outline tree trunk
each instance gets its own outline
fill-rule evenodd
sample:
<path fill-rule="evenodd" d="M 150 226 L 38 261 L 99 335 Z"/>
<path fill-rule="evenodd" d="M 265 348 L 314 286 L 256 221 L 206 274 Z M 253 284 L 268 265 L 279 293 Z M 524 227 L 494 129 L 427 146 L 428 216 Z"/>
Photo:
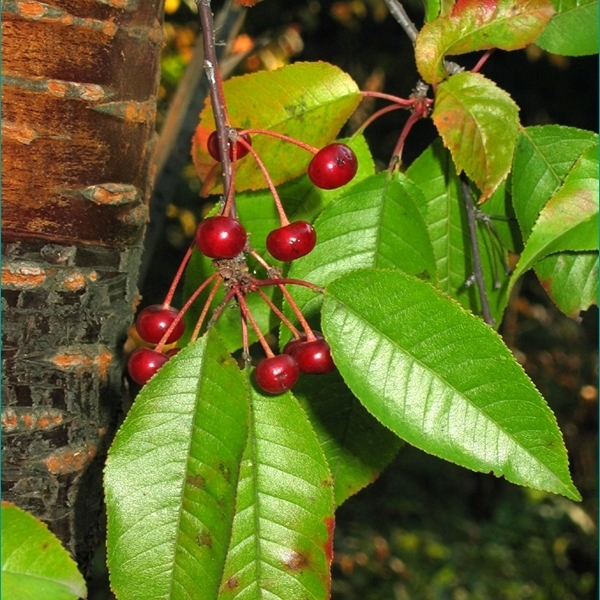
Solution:
<path fill-rule="evenodd" d="M 45 521 L 71 551 L 85 573 L 96 546 L 103 498 L 101 479 L 106 450 L 113 436 L 123 398 L 122 351 L 137 299 L 136 286 L 151 179 L 149 168 L 154 129 L 159 58 L 162 38 L 162 0 L 4 0 L 2 8 L 3 64 L 2 134 L 3 185 L 2 274 L 3 346 L 2 364 L 3 496 Z"/>

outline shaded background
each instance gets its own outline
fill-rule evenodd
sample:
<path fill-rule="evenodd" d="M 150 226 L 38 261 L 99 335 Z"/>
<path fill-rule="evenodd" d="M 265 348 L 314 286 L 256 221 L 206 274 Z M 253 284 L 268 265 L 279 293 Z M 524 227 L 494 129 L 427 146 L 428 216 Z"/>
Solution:
<path fill-rule="evenodd" d="M 375 483 L 355 496 L 338 510 L 333 571 L 333 600 L 396 600 L 597 599 L 598 310 L 594 307 L 582 315 L 581 324 L 565 317 L 553 306 L 534 276 L 528 273 L 510 305 L 500 330 L 506 341 L 555 412 L 569 452 L 574 481 L 584 499 L 579 505 L 557 496 L 521 488 L 494 477 L 470 472 L 407 446 Z M 297 60 L 326 60 L 348 72 L 363 89 L 372 88 L 407 98 L 418 79 L 410 41 L 388 13 L 383 0 L 266 0 L 248 11 L 242 33 L 234 40 L 233 49 L 250 54 L 238 66 L 237 73 L 281 66 Z M 495 52 L 481 71 L 512 95 L 520 108 L 523 125 L 554 123 L 598 131 L 598 57 L 568 58 L 550 55 L 532 45 L 521 52 Z M 197 197 L 200 186 L 190 163 L 184 168 L 152 256 L 150 272 L 141 290 L 143 306 L 162 302 L 177 267 L 192 238 L 197 223 L 209 206 Z M 192 0 L 166 0 L 166 43 L 163 54 L 158 129 L 191 56 L 198 28 Z M 375 159 L 384 169 L 408 113 L 397 110 L 378 120 L 365 131 Z M 403 161 L 409 165 L 437 135 L 431 122 L 420 120 L 408 137 Z M 98 560 L 98 589 L 92 592 L 91 599 L 108 598 L 101 555 Z M 418 28 L 423 20 L 420 1 L 404 2 Z M 470 69 L 481 54 L 457 57 L 457 62 Z M 351 119 L 346 134 L 359 126 L 364 116 Z M 266 43 L 252 51 L 254 42 L 266 39 Z M 381 106 L 376 100 L 370 107 L 371 111 Z M 222 3 L 212 3 L 216 12 Z"/>

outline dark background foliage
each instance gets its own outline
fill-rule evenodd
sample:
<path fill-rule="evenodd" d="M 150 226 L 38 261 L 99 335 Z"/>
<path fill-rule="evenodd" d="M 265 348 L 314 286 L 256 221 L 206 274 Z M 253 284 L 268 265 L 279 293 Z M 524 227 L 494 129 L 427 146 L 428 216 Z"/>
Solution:
<path fill-rule="evenodd" d="M 528 273 L 508 309 L 500 331 L 555 412 L 568 447 L 574 481 L 584 499 L 580 505 L 553 495 L 520 488 L 490 475 L 476 474 L 406 446 L 382 476 L 340 508 L 336 527 L 333 578 L 333 600 L 433 599 L 464 600 L 508 599 L 561 600 L 597 598 L 597 548 L 598 312 L 595 307 L 583 314 L 581 324 L 566 318 L 554 307 L 533 275 Z M 395 21 L 387 14 L 383 0 L 266 0 L 248 11 L 242 36 L 235 42 L 240 48 L 268 33 L 269 41 L 240 64 L 239 72 L 276 66 L 299 60 L 323 60 L 336 64 L 352 75 L 363 89 L 371 84 L 386 92 L 407 97 L 418 80 L 410 42 Z M 578 58 L 554 57 L 533 46 L 517 52 L 494 52 L 482 72 L 514 96 L 524 125 L 555 123 L 598 131 L 598 56 Z M 151 273 L 142 289 L 142 307 L 162 300 L 180 260 L 207 205 L 198 196 L 199 185 L 189 164 L 183 171 L 161 238 L 153 254 Z M 198 28 L 191 1 L 168 0 L 159 125 L 189 59 Z M 402 111 L 396 111 L 378 120 L 365 131 L 370 147 L 381 167 L 385 167 L 407 115 Z M 410 135 L 404 152 L 407 165 L 437 136 L 431 122 L 419 122 Z M 404 3 L 419 28 L 423 19 L 420 1 Z M 473 67 L 478 57 L 470 54 L 456 59 L 464 67 Z M 97 599 L 108 597 L 104 583 L 91 596 Z M 352 120 L 347 128 L 357 127 L 361 121 Z"/>

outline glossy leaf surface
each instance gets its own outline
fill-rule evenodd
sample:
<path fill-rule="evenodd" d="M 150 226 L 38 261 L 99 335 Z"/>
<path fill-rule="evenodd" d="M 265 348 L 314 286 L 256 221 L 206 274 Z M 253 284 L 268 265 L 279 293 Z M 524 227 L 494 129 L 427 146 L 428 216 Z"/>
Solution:
<path fill-rule="evenodd" d="M 598 146 L 593 146 L 585 151 L 566 177 L 563 184 L 543 208 L 531 232 L 512 277 L 513 282 L 542 258 L 550 254 L 563 251 L 582 251 L 598 250 Z"/>
<path fill-rule="evenodd" d="M 215 598 L 218 591 L 231 533 L 240 461 L 247 440 L 248 396 L 246 385 L 236 363 L 215 334 L 211 333 L 172 357 L 142 390 L 117 435 L 109 453 L 105 473 L 105 486 L 108 508 L 108 528 L 107 547 L 112 589 L 120 600 Z"/>
<path fill-rule="evenodd" d="M 536 40 L 536 44 L 547 51 L 556 54 L 570 56 L 577 56 L 598 54 L 598 0 L 552 0 L 557 13 L 548 24 L 541 36 Z"/>
<path fill-rule="evenodd" d="M 293 63 L 276 71 L 262 71 L 230 79 L 223 84 L 230 122 L 233 127 L 247 129 L 265 129 L 292 137 L 313 146 L 320 148 L 331 142 L 360 102 L 357 86 L 352 79 L 338 68 L 326 63 Z M 293 144 L 265 135 L 252 135 L 252 145 L 265 164 L 275 185 L 291 180 L 304 173 L 312 157 L 311 153 Z M 200 123 L 194 136 L 192 152 L 196 169 L 201 180 L 213 182 L 207 191 L 218 194 L 223 190 L 220 178 L 220 165 L 209 156 L 206 145 L 208 137 L 215 127 L 212 110 L 209 106 L 202 111 Z M 254 190 L 268 187 L 264 176 L 251 156 L 247 156 L 238 162 L 235 183 L 236 191 Z"/>
<path fill-rule="evenodd" d="M 290 392 L 275 396 L 264 396 L 252 386 L 250 393 L 251 406 L 248 439 L 241 467 L 232 537 L 223 574 L 219 598 L 311 598 L 322 600 L 329 598 L 331 550 L 333 527 L 333 496 L 331 475 L 321 448 L 304 412 Z"/>
<path fill-rule="evenodd" d="M 578 129 L 553 125 L 524 128 L 519 135 L 511 178 L 513 205 L 524 239 L 527 239 L 542 209 L 551 197 L 556 193 L 575 164 L 586 151 L 598 143 L 598 134 Z M 543 286 L 556 304 L 567 315 L 574 316 L 581 310 L 585 310 L 592 304 L 597 304 L 597 293 L 593 291 L 594 282 L 598 280 L 598 263 L 594 256 L 587 253 L 573 253 L 567 252 L 548 256 L 537 263 L 534 269 Z"/>
<path fill-rule="evenodd" d="M 458 171 L 464 171 L 475 183 L 481 192 L 480 202 L 487 199 L 507 176 L 511 167 L 518 131 L 518 107 L 506 92 L 478 73 L 463 72 L 453 76 L 438 86 L 432 118 L 446 146 L 450 151 Z"/>
<path fill-rule="evenodd" d="M 554 125 L 524 127 L 519 135 L 515 151 L 512 175 L 512 194 L 514 208 L 524 239 L 527 239 L 543 207 L 562 184 L 564 179 L 577 161 L 586 150 L 598 143 L 598 135 L 591 132 L 569 127 Z"/>
<path fill-rule="evenodd" d="M 570 478 L 566 451 L 554 415 L 498 335 L 484 323 L 426 283 L 398 271 L 364 269 L 344 276 L 328 285 L 323 303 L 322 326 L 336 364 L 349 387 L 371 413 L 400 437 L 425 451 L 473 470 L 503 475 L 511 482 L 561 494 L 575 500 L 580 497 Z"/>
<path fill-rule="evenodd" d="M 509 50 L 519 49 L 534 41 L 542 32 L 546 24 L 555 12 L 550 0 L 524 0 L 517 2 L 510 0 L 457 0 L 449 15 L 436 19 L 423 26 L 416 40 L 415 49 L 418 70 L 426 83 L 437 83 L 447 76 L 443 62 L 445 57 L 494 48 Z"/>
<path fill-rule="evenodd" d="M 459 179 L 449 153 L 438 139 L 413 162 L 407 171 L 407 176 L 419 186 L 423 193 L 423 203 L 420 208 L 425 220 L 433 246 L 439 289 L 457 300 L 475 314 L 481 314 L 481 302 L 475 286 L 468 286 L 467 282 L 473 273 L 473 263 L 466 219 L 466 212 Z M 478 236 L 485 286 L 493 316 L 498 324 L 506 304 L 506 290 L 508 279 L 503 270 L 502 259 L 506 259 L 506 252 L 482 222 L 478 226 Z M 501 216 L 505 216 L 500 205 L 495 205 Z M 501 285 L 496 286 L 496 278 Z"/>
<path fill-rule="evenodd" d="M 436 265 L 426 226 L 418 206 L 423 204 L 421 192 L 417 186 L 401 175 L 389 179 L 386 173 L 380 173 L 356 185 L 329 205 L 315 222 L 318 242 L 312 253 L 293 263 L 289 272 L 290 277 L 306 280 L 323 287 L 341 275 L 358 268 L 371 266 L 399 269 L 435 282 Z M 322 297 L 302 287 L 293 287 L 292 292 L 295 301 L 307 317 L 314 316 L 318 310 Z"/>
<path fill-rule="evenodd" d="M 308 375 L 302 376 L 294 388 L 294 394 L 307 414 L 324 452 L 334 480 L 334 493 L 336 506 L 340 505 L 348 498 L 373 481 L 392 460 L 402 443 L 400 439 L 376 420 L 350 391 L 337 371 L 329 374 L 312 376 Z"/>
<path fill-rule="evenodd" d="M 75 562 L 54 534 L 50 532 L 47 526 L 29 513 L 8 502 L 2 502 L 2 598 L 8 600 L 29 600 L 33 599 L 54 600 L 74 600 L 87 597 L 85 580 L 78 570 Z"/>
<path fill-rule="evenodd" d="M 590 306 L 598 304 L 599 274 L 598 252 L 562 252 L 555 255 L 551 255 L 543 259 L 535 265 L 535 271 L 542 286 L 560 310 L 567 316 L 575 317 L 583 310 L 587 310 Z"/>

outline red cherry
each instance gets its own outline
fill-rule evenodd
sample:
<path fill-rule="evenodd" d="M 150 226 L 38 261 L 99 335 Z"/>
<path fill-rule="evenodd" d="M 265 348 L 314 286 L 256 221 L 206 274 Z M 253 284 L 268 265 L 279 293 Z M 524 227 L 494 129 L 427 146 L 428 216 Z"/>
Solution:
<path fill-rule="evenodd" d="M 299 368 L 295 359 L 291 356 L 287 354 L 280 355 L 265 359 L 259 363 L 254 372 L 255 379 L 258 385 L 263 391 L 273 394 L 280 394 L 292 388 L 299 376 Z"/>
<path fill-rule="evenodd" d="M 209 136 L 207 143 L 207 149 L 211 157 L 220 163 L 221 158 L 218 141 L 218 136 L 216 131 L 213 131 Z M 237 160 L 241 159 L 248 154 L 249 150 L 242 144 L 238 141 L 236 142 Z M 245 133 L 240 136 L 250 145 L 252 144 L 251 138 L 249 134 Z M 233 150 L 231 141 L 228 140 L 229 156 L 232 161 L 233 159 Z"/>
<path fill-rule="evenodd" d="M 204 219 L 199 225 L 196 231 L 195 238 L 196 244 L 201 252 L 210 258 L 219 259 L 231 259 L 238 255 L 245 247 L 247 238 L 246 231 L 238 220 L 230 217 L 220 216 L 215 216 Z"/>
<path fill-rule="evenodd" d="M 136 320 L 136 329 L 141 338 L 146 342 L 155 344 L 159 342 L 166 331 L 178 315 L 178 311 L 172 308 L 168 308 L 164 309 L 161 305 L 152 305 L 143 309 L 138 316 Z M 183 334 L 186 329 L 182 318 L 177 324 L 166 342 L 168 344 L 175 343 Z"/>
<path fill-rule="evenodd" d="M 128 370 L 131 377 L 135 382 L 142 386 L 167 362 L 168 358 L 166 355 L 151 349 L 145 348 L 141 348 L 134 351 L 131 355 L 128 361 Z"/>
<path fill-rule="evenodd" d="M 293 356 L 297 361 L 300 371 L 304 373 L 317 374 L 327 373 L 335 370 L 335 365 L 331 357 L 330 348 L 327 342 L 322 339 L 317 339 L 316 341 L 301 343 L 293 349 Z"/>
<path fill-rule="evenodd" d="M 295 338 L 289 341 L 283 349 L 283 353 L 293 355 L 295 350 L 299 345 L 307 342 L 307 337 L 305 333 L 302 333 L 299 338 Z M 313 331 L 314 336 L 318 339 L 323 339 L 323 335 L 317 331 Z"/>
<path fill-rule="evenodd" d="M 333 143 L 321 149 L 312 159 L 308 168 L 308 175 L 312 183 L 319 188 L 328 190 L 338 188 L 346 184 L 352 180 L 357 172 L 358 164 L 355 153 L 347 145 L 339 143 Z"/>
<path fill-rule="evenodd" d="M 306 255 L 311 252 L 316 243 L 316 233 L 311 224 L 305 221 L 296 221 L 278 229 L 271 231 L 268 235 L 266 241 L 266 246 L 271 255 L 278 260 L 288 262 Z"/>

